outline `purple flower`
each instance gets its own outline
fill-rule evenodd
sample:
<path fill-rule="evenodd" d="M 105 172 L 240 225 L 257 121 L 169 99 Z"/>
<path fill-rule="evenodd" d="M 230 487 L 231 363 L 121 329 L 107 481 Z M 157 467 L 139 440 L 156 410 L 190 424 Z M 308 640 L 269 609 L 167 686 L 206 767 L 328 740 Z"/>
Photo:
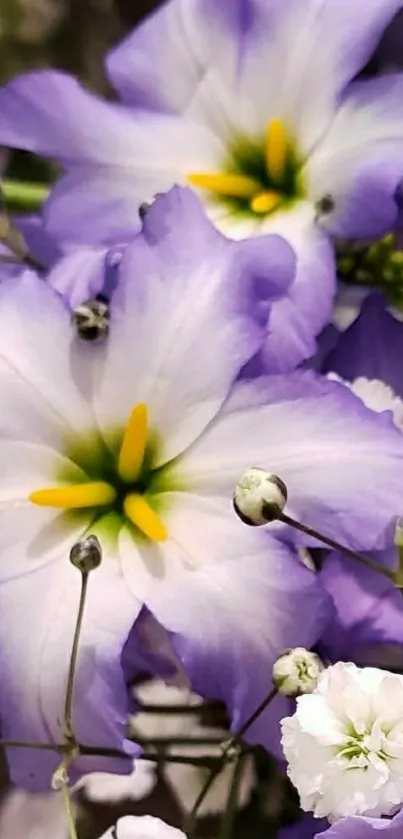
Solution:
<path fill-rule="evenodd" d="M 379 839 L 380 835 L 384 839 L 400 839 L 403 827 L 403 811 L 392 818 L 374 818 L 358 816 L 343 818 L 328 828 L 324 820 L 316 819 L 308 815 L 303 817 L 302 821 L 280 831 L 277 839 L 313 839 L 313 837 L 322 837 L 322 839 Z"/>
<path fill-rule="evenodd" d="M 170 0 L 109 55 L 106 68 L 125 105 L 105 102 L 82 89 L 72 77 L 50 71 L 29 74 L 11 82 L 0 94 L 0 142 L 57 158 L 66 170 L 45 207 L 46 227 L 64 240 L 109 243 L 128 239 L 137 223 L 139 205 L 175 184 L 192 184 L 217 227 L 234 240 L 275 232 L 285 235 L 298 253 L 297 278 L 287 297 L 273 307 L 264 355 L 271 371 L 287 370 L 316 350 L 314 338 L 329 318 L 335 284 L 333 252 L 329 236 L 375 237 L 392 227 L 397 213 L 394 195 L 403 168 L 403 79 L 399 75 L 348 85 L 371 55 L 383 31 L 401 4 L 398 0 L 355 2 L 349 7 L 327 0 L 318 8 L 314 0 L 302 4 L 296 0 L 228 0 L 224 8 L 212 0 Z M 261 242 L 263 256 L 268 246 L 265 237 Z"/>
<path fill-rule="evenodd" d="M 73 722 L 78 739 L 90 745 L 121 745 L 126 696 L 119 656 L 143 604 L 177 640 L 182 662 L 200 694 L 219 696 L 226 700 L 235 725 L 269 692 L 273 659 L 287 646 L 314 644 L 329 616 L 329 599 L 316 577 L 298 561 L 295 550 L 278 540 L 285 529 L 267 531 L 243 526 L 232 510 L 232 492 L 241 473 L 253 462 L 269 466 L 289 485 L 290 512 L 355 547 L 384 546 L 403 493 L 403 438 L 387 417 L 374 415 L 344 387 L 306 372 L 245 382 L 238 380 L 239 372 L 260 347 L 265 335 L 246 296 L 256 267 L 253 243 L 245 250 L 216 233 L 190 192 L 176 190 L 153 205 L 142 233 L 127 248 L 119 264 L 109 336 L 103 344 L 88 345 L 74 334 L 68 307 L 55 291 L 30 271 L 0 285 L 0 398 L 1 597 L 0 650 L 2 681 L 0 712 L 4 737 L 59 742 L 66 673 L 78 602 L 80 576 L 67 560 L 72 543 L 89 532 L 99 536 L 104 562 L 90 577 L 76 682 Z M 56 762 L 51 753 L 9 749 L 12 777 L 19 784 L 46 785 Z M 266 303 L 280 292 L 294 270 L 289 247 L 275 236 L 267 253 Z M 251 732 L 256 740 L 278 747 L 278 707 Z M 108 766 L 88 766 L 84 758 L 77 762 L 77 772 Z"/>

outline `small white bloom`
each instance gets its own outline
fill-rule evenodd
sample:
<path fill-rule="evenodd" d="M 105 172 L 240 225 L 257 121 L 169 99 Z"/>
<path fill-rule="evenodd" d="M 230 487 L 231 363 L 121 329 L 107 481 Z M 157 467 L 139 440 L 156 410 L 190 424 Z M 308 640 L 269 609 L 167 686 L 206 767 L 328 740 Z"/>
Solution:
<path fill-rule="evenodd" d="M 273 666 L 273 681 L 279 692 L 280 693 L 287 696 L 295 696 L 306 693 L 312 693 L 315 689 L 324 666 L 318 655 L 302 647 L 286 650 L 282 655 L 278 657 Z"/>
<path fill-rule="evenodd" d="M 127 816 L 118 820 L 115 826 L 109 829 L 100 839 L 185 839 L 185 834 L 181 831 L 168 825 L 159 819 L 149 816 L 136 817 L 134 816 Z"/>
<path fill-rule="evenodd" d="M 279 513 L 284 509 L 287 499 L 287 491 L 286 486 L 280 478 L 263 469 L 256 467 L 252 467 L 246 471 L 237 484 L 233 500 L 235 510 L 240 518 L 249 525 L 260 526 L 276 519 Z"/>
<path fill-rule="evenodd" d="M 313 812 L 315 817 L 327 817 L 331 822 L 346 816 L 361 815 L 374 816 L 391 815 L 403 802 L 403 677 L 374 668 L 358 668 L 353 664 L 340 662 L 321 673 L 315 693 L 299 697 L 295 714 L 282 720 L 282 746 L 288 765 L 288 775 L 299 792 L 302 809 Z"/>

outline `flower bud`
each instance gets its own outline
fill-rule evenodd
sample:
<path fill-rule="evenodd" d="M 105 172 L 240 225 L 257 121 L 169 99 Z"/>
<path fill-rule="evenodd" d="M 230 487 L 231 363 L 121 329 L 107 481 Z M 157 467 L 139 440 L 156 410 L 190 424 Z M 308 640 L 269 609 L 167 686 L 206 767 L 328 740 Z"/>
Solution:
<path fill-rule="evenodd" d="M 70 561 L 81 573 L 88 573 L 95 569 L 100 565 L 102 558 L 102 551 L 99 541 L 95 535 L 91 535 L 76 543 L 72 548 L 70 552 Z"/>
<path fill-rule="evenodd" d="M 291 649 L 287 650 L 278 657 L 273 666 L 273 671 L 272 675 L 274 684 L 280 693 L 286 696 L 293 697 L 303 694 L 312 693 L 316 688 L 319 676 L 324 669 L 324 665 L 318 655 L 301 647 Z"/>
<path fill-rule="evenodd" d="M 253 526 L 260 526 L 277 519 L 284 508 L 287 500 L 287 488 L 283 481 L 278 477 L 258 467 L 252 467 L 246 471 L 236 486 L 233 501 L 235 511 L 244 523 Z"/>
<path fill-rule="evenodd" d="M 74 311 L 72 316 L 73 324 L 79 337 L 84 340 L 89 342 L 93 342 L 106 337 L 109 330 L 109 307 L 108 300 L 101 294 L 86 301 Z"/>

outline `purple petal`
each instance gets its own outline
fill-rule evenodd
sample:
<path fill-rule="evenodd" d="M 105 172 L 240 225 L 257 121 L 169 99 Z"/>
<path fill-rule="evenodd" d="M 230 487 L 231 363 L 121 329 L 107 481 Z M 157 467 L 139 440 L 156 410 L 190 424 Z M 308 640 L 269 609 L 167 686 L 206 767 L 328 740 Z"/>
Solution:
<path fill-rule="evenodd" d="M 270 229 L 286 238 L 295 250 L 296 258 L 296 278 L 286 294 L 271 306 L 268 323 L 268 336 L 261 353 L 262 369 L 270 374 L 294 369 L 303 360 L 313 355 L 316 349 L 316 337 L 328 321 L 331 314 L 336 283 L 333 249 L 329 239 L 315 223 L 310 208 L 301 207 L 284 214 L 276 214 L 270 224 Z"/>
<path fill-rule="evenodd" d="M 334 538 L 348 543 L 350 547 L 382 549 L 390 538 L 390 526 L 401 510 L 403 473 L 401 461 L 403 454 L 403 438 L 387 414 L 376 414 L 366 408 L 345 386 L 330 382 L 309 372 L 298 372 L 285 376 L 274 376 L 238 386 L 215 421 L 200 439 L 186 453 L 186 466 L 196 492 L 230 498 L 241 475 L 252 465 L 262 466 L 282 478 L 288 487 L 290 514 Z"/>
<path fill-rule="evenodd" d="M 335 204 L 335 210 L 321 217 L 320 223 L 333 236 L 362 239 L 380 236 L 394 226 L 398 212 L 395 194 L 402 177 L 403 161 L 403 75 L 390 75 L 378 79 L 356 83 L 349 88 L 345 99 L 328 132 L 307 163 L 308 191 L 313 202 L 319 201 L 325 195 L 331 195 Z"/>
<path fill-rule="evenodd" d="M 0 713 L 3 738 L 50 743 L 63 741 L 61 720 L 73 634 L 77 616 L 80 587 L 80 573 L 70 564 L 67 553 L 53 564 L 2 584 L 1 594 L 0 654 L 2 678 L 2 690 L 0 696 Z M 89 580 L 74 688 L 73 707 L 73 727 L 78 741 L 90 746 L 123 748 L 128 699 L 120 665 L 120 654 L 125 640 L 140 609 L 140 604 L 133 599 L 122 582 L 114 556 L 105 556 L 102 567 L 93 573 Z M 7 755 L 12 779 L 19 786 L 38 791 L 49 789 L 52 774 L 60 762 L 60 756 L 50 751 L 10 748 Z M 98 757 L 81 757 L 72 765 L 70 774 L 73 781 L 80 775 L 96 770 L 131 772 L 131 761 Z"/>
<path fill-rule="evenodd" d="M 319 835 L 324 837 L 324 839 L 377 839 L 382 831 L 382 839 L 400 839 L 403 828 L 403 812 L 400 812 L 391 819 L 372 818 L 360 816 L 349 817 L 341 819 L 327 830 Z"/>
<path fill-rule="evenodd" d="M 240 369 L 258 349 L 263 337 L 263 329 L 256 321 L 249 285 L 249 260 L 252 266 L 251 278 L 259 262 L 251 248 L 241 259 L 238 246 L 222 237 L 207 220 L 197 199 L 192 192 L 175 189 L 167 196 L 159 199 L 146 216 L 143 234 L 128 247 L 120 264 L 118 285 L 115 293 L 105 374 L 94 399 L 99 423 L 106 433 L 129 414 L 134 404 L 142 400 L 148 403 L 151 424 L 160 435 L 162 444 L 158 456 L 158 464 L 178 455 L 199 434 L 219 409 Z M 273 237 L 272 284 L 268 279 L 265 293 L 277 295 L 284 280 L 293 278 L 294 260 L 289 246 L 277 237 Z M 122 389 L 121 381 L 129 383 Z"/>
<path fill-rule="evenodd" d="M 275 658 L 287 647 L 299 644 L 310 646 L 317 640 L 329 615 L 330 602 L 315 576 L 303 566 L 293 552 L 266 534 L 245 528 L 224 504 L 205 500 L 196 496 L 187 495 L 177 498 L 177 514 L 169 517 L 167 524 L 171 537 L 165 545 L 140 548 L 141 560 L 134 564 L 130 539 L 122 533 L 120 543 L 123 572 L 127 583 L 146 603 L 159 622 L 171 633 L 176 633 L 175 648 L 194 689 L 205 697 L 221 699 L 227 704 L 234 728 L 238 727 L 272 689 L 271 671 Z M 279 719 L 288 709 L 285 700 L 278 698 L 249 731 L 250 740 L 263 744 L 279 753 Z"/>
<path fill-rule="evenodd" d="M 46 267 L 50 267 L 61 257 L 61 251 L 58 245 L 46 231 L 45 231 L 42 218 L 38 215 L 17 216 L 14 220 L 16 225 L 23 235 L 27 244 L 30 254 L 42 265 Z"/>
<path fill-rule="evenodd" d="M 333 553 L 328 556 L 320 573 L 320 579 L 324 587 L 332 598 L 335 606 L 334 619 L 329 623 L 322 640 L 325 648 L 333 660 L 343 659 L 348 660 L 360 659 L 360 652 L 367 647 L 389 644 L 401 645 L 403 641 L 403 602 L 401 593 L 393 583 L 380 574 L 372 571 L 344 558 L 340 555 Z"/>
<path fill-rule="evenodd" d="M 301 820 L 294 824 L 286 827 L 280 830 L 277 836 L 277 839 L 313 839 L 313 836 L 322 835 L 321 831 L 326 830 L 328 823 L 323 819 L 319 819 L 315 818 L 309 814 L 304 814 Z"/>
<path fill-rule="evenodd" d="M 403 324 L 387 311 L 384 299 L 381 295 L 375 293 L 367 297 L 363 302 L 360 314 L 350 327 L 341 334 L 334 349 L 329 353 L 323 364 L 324 372 L 334 371 L 349 382 L 360 377 L 380 380 L 389 385 L 398 396 L 403 397 L 403 370 L 400 362 L 403 352 Z"/>
<path fill-rule="evenodd" d="M 166 191 L 175 183 L 184 181 L 183 173 L 214 168 L 225 153 L 221 141 L 202 125 L 183 121 L 176 117 L 132 111 L 120 105 L 103 100 L 82 88 L 74 78 L 55 71 L 40 71 L 16 78 L 0 91 L 0 143 L 55 157 L 69 172 L 56 186 L 44 208 L 44 219 L 47 231 L 57 239 L 66 239 L 70 242 L 116 242 L 131 236 L 139 228 L 138 209 L 142 202 L 151 200 L 157 192 Z"/>
<path fill-rule="evenodd" d="M 304 145 L 309 145 L 320 136 L 344 87 L 365 64 L 387 25 L 400 5 L 398 0 L 388 0 L 381 4 L 376 0 L 365 5 L 365 14 L 361 3 L 340 6 L 328 1 L 319 6 L 312 0 L 302 5 L 296 0 L 280 4 L 269 0 L 229 0 L 224 4 L 196 0 L 192 4 L 177 0 L 171 0 L 114 50 L 108 60 L 109 75 L 124 99 L 133 104 L 161 109 L 181 111 L 190 105 L 194 110 L 198 87 L 206 86 L 214 94 L 218 87 L 211 84 L 212 77 L 238 93 L 238 114 L 245 101 L 268 119 L 268 106 L 273 114 L 286 113 L 304 134 Z M 206 100 L 197 102 L 205 113 Z"/>

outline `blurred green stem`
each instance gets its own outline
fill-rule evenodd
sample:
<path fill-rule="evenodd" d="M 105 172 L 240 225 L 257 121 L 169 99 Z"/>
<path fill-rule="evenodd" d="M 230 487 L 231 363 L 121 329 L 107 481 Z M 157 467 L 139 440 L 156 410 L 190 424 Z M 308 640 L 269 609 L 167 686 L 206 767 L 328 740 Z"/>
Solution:
<path fill-rule="evenodd" d="M 1 180 L 1 188 L 6 204 L 27 211 L 32 211 L 40 208 L 48 196 L 50 190 L 48 185 L 41 183 L 32 183 L 6 178 Z"/>

